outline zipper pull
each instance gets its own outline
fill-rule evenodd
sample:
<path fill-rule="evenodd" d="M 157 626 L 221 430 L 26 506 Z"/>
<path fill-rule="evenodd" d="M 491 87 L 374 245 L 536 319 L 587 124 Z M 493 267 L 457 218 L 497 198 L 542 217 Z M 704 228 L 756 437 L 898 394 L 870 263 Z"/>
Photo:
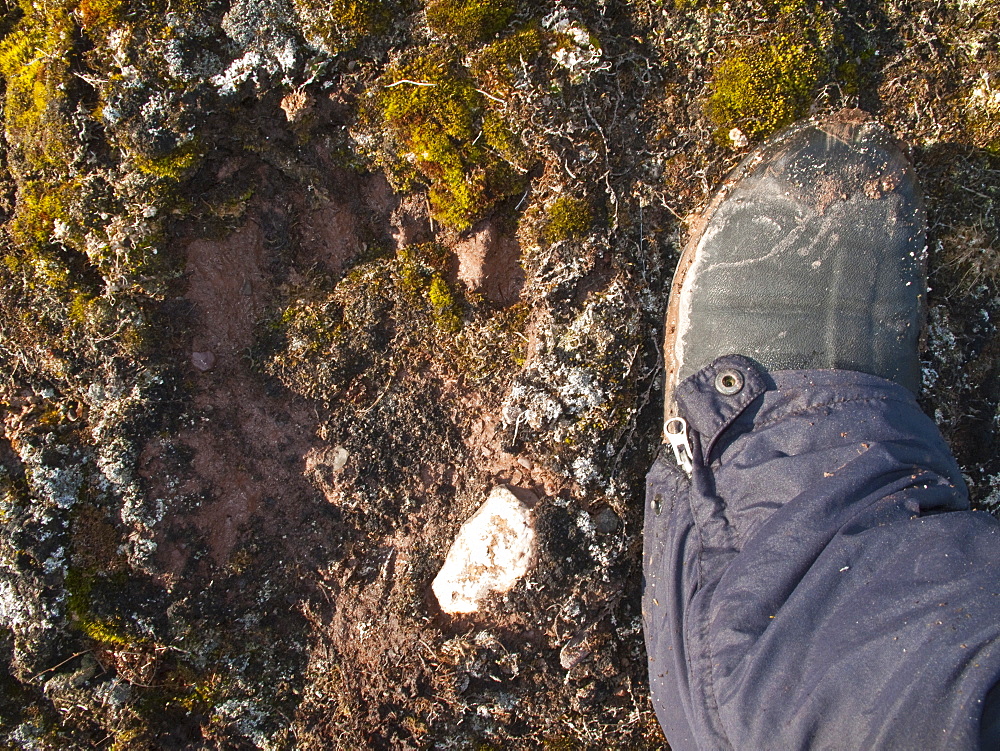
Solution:
<path fill-rule="evenodd" d="M 673 449 L 675 460 L 682 470 L 691 475 L 693 468 L 693 454 L 688 435 L 688 426 L 686 420 L 680 417 L 672 417 L 664 424 L 664 435 L 667 441 Z"/>

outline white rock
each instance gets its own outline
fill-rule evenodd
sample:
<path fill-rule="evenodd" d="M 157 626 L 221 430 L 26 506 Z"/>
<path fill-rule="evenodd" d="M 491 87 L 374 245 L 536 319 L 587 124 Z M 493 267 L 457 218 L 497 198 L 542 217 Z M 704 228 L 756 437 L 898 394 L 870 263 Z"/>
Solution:
<path fill-rule="evenodd" d="M 531 510 L 508 489 L 498 486 L 473 516 L 464 523 L 450 549 L 443 566 L 431 586 L 443 611 L 452 614 L 477 612 L 481 601 L 492 592 L 502 593 L 509 591 L 528 570 L 534 553 L 535 535 Z"/>
<path fill-rule="evenodd" d="M 343 446 L 336 446 L 331 453 L 331 469 L 336 473 L 341 471 L 345 467 L 350 456 L 348 451 Z"/>
<path fill-rule="evenodd" d="M 216 363 L 216 357 L 212 351 L 196 351 L 191 353 L 191 363 L 199 372 L 206 372 L 213 369 Z"/>

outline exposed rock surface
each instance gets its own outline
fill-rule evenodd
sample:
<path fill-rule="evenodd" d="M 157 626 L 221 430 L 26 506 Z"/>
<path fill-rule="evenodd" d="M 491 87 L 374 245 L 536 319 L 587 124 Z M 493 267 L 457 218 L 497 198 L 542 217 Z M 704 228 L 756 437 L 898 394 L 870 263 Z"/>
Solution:
<path fill-rule="evenodd" d="M 515 238 L 503 234 L 495 222 L 486 221 L 473 228 L 468 236 L 455 243 L 454 250 L 458 263 L 457 276 L 470 291 L 482 293 L 489 301 L 502 305 L 510 305 L 518 300 L 525 276 L 520 265 L 520 248 Z"/>
<path fill-rule="evenodd" d="M 511 590 L 528 571 L 534 554 L 535 532 L 530 508 L 507 488 L 499 487 L 493 489 L 485 502 L 460 528 L 432 585 L 432 589 L 442 610 L 450 614 L 469 614 L 477 611 L 482 600 L 492 594 L 502 594 Z"/>

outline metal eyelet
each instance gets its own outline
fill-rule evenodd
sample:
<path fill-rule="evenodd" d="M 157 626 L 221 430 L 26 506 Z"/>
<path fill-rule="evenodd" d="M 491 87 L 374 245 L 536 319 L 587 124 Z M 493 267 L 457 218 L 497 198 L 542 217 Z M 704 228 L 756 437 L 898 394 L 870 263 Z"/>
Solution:
<path fill-rule="evenodd" d="M 745 383 L 743 374 L 739 370 L 732 368 L 726 368 L 718 372 L 715 378 L 714 384 L 715 388 L 720 394 L 728 396 L 734 395 L 740 392 L 743 388 Z"/>

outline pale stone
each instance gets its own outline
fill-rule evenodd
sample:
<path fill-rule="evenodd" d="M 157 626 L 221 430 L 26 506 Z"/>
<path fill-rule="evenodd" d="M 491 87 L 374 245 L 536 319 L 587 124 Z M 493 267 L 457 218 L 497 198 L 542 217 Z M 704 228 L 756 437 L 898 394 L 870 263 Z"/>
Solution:
<path fill-rule="evenodd" d="M 529 569 L 534 553 L 535 533 L 531 509 L 506 488 L 497 487 L 473 516 L 464 523 L 450 549 L 443 566 L 432 584 L 433 591 L 443 611 L 452 614 L 477 612 L 481 601 L 491 593 L 504 593 L 513 588 Z"/>
<path fill-rule="evenodd" d="M 191 363 L 196 369 L 202 372 L 206 372 L 214 368 L 216 362 L 216 358 L 213 352 L 209 351 L 196 351 L 191 353 Z"/>
<path fill-rule="evenodd" d="M 288 94 L 281 100 L 280 107 L 285 113 L 288 122 L 295 122 L 299 120 L 307 113 L 311 110 L 314 102 L 312 97 L 308 93 L 301 91 L 296 91 Z"/>
<path fill-rule="evenodd" d="M 331 467 L 334 472 L 340 472 L 345 467 L 349 457 L 349 452 L 344 447 L 338 446 L 333 449 Z"/>

